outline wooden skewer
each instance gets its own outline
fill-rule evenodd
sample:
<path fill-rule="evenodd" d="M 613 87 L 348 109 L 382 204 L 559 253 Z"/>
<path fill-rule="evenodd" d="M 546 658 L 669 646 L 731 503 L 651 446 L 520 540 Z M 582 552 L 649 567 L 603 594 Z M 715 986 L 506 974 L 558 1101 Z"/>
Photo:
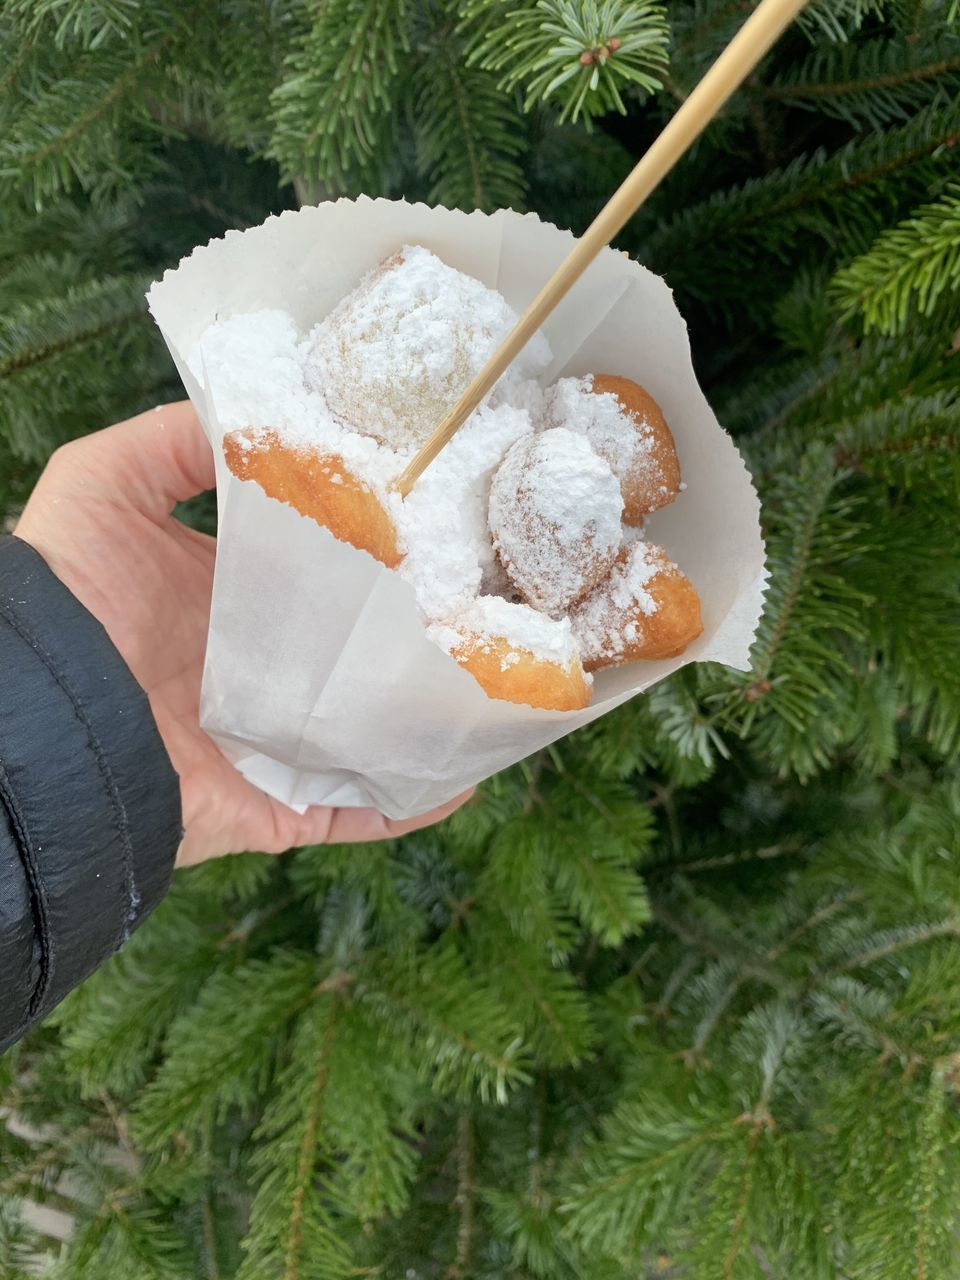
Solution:
<path fill-rule="evenodd" d="M 562 263 L 398 479 L 397 488 L 405 498 L 417 479 L 434 459 L 601 250 L 608 245 L 749 74 L 805 4 L 807 0 L 763 0 L 695 88 Z"/>

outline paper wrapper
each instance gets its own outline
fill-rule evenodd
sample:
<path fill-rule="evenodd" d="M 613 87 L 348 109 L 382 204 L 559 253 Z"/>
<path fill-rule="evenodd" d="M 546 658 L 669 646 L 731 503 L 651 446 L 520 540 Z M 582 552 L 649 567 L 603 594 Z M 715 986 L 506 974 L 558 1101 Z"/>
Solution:
<path fill-rule="evenodd" d="M 507 210 L 488 215 L 362 198 L 288 212 L 199 248 L 151 288 L 147 299 L 216 453 L 219 515 L 218 549 L 201 704 L 201 724 L 248 780 L 288 805 L 374 806 L 392 818 L 413 817 L 598 717 L 690 662 L 712 660 L 744 670 L 760 612 L 765 574 L 758 501 L 743 461 L 706 402 L 693 373 L 687 330 L 664 281 L 612 249 L 604 250 L 544 326 L 555 358 L 541 381 L 590 372 L 612 372 L 638 380 L 659 402 L 675 438 L 687 489 L 649 521 L 648 539 L 662 545 L 690 577 L 701 598 L 704 632 L 679 658 L 607 669 L 597 675 L 592 704 L 581 712 L 550 712 L 490 699 L 466 672 L 426 637 L 411 588 L 403 579 L 225 468 L 215 405 L 188 370 L 187 355 L 213 319 L 265 308 L 286 310 L 304 332 L 327 314 L 375 264 L 404 244 L 423 244 L 448 263 L 500 291 L 519 314 L 570 250 L 572 234 Z"/>

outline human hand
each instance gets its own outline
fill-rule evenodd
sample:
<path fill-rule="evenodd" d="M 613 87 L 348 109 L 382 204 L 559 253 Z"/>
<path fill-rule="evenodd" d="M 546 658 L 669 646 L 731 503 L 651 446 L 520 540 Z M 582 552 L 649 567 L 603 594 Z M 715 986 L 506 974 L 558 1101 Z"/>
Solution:
<path fill-rule="evenodd" d="M 185 833 L 176 861 L 181 866 L 248 849 L 276 852 L 304 844 L 377 840 L 401 835 L 442 819 L 459 806 L 465 796 L 420 817 L 404 821 L 389 820 L 373 809 L 310 808 L 302 816 L 247 783 L 199 726 L 199 701 L 215 559 L 215 539 L 186 527 L 172 516 L 174 505 L 215 485 L 213 455 L 189 401 L 166 405 L 63 446 L 51 457 L 16 527 L 16 535 L 33 546 L 60 579 L 101 624 L 148 696 L 161 736 L 180 779 Z"/>

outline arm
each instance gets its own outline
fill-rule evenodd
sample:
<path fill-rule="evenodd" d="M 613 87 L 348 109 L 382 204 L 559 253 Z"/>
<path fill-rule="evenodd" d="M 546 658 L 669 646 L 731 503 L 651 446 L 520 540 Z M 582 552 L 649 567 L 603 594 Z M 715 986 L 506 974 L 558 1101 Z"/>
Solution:
<path fill-rule="evenodd" d="M 315 807 L 300 815 L 246 783 L 199 726 L 199 701 L 215 559 L 215 540 L 185 526 L 171 515 L 176 504 L 214 485 L 212 453 L 188 402 L 158 408 L 58 449 L 43 474 L 16 529 L 17 537 L 0 540 L 0 1050 L 114 951 L 163 896 L 173 867 L 247 849 L 278 852 L 300 845 L 390 838 L 439 820 L 458 803 L 407 822 L 392 822 L 373 810 Z"/>
<path fill-rule="evenodd" d="M 0 1049 L 7 1046 L 118 947 L 159 901 L 167 887 L 182 834 L 179 786 L 145 696 L 99 623 L 85 610 L 30 546 L 14 537 L 0 537 L 0 863 Z"/>

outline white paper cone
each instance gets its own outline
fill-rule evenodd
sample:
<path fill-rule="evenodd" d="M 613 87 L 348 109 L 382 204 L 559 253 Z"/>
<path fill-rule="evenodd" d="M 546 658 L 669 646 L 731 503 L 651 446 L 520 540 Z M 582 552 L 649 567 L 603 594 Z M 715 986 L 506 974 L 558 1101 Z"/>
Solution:
<path fill-rule="evenodd" d="M 765 575 L 758 500 L 741 458 L 709 407 L 694 377 L 686 328 L 664 281 L 610 248 L 597 259 L 544 326 L 556 359 L 542 380 L 597 371 L 625 375 L 643 384 L 658 401 L 673 432 L 687 489 L 650 520 L 648 538 L 662 545 L 690 577 L 701 599 L 704 632 L 679 658 L 612 668 L 597 674 L 592 705 L 579 713 L 550 712 L 489 699 L 469 675 L 426 637 L 411 587 L 397 575 L 226 469 L 214 405 L 189 371 L 185 359 L 211 321 L 269 307 L 287 311 L 304 332 L 325 316 L 371 267 L 404 244 L 419 244 L 500 292 L 519 314 L 574 245 L 571 233 L 508 210 L 489 215 L 363 198 L 289 212 L 197 249 L 151 288 L 147 299 L 214 448 L 217 461 L 219 538 L 200 722 L 244 775 L 263 790 L 290 805 L 374 806 L 392 818 L 415 816 L 594 719 L 691 661 L 710 660 L 745 669 L 761 606 Z"/>

